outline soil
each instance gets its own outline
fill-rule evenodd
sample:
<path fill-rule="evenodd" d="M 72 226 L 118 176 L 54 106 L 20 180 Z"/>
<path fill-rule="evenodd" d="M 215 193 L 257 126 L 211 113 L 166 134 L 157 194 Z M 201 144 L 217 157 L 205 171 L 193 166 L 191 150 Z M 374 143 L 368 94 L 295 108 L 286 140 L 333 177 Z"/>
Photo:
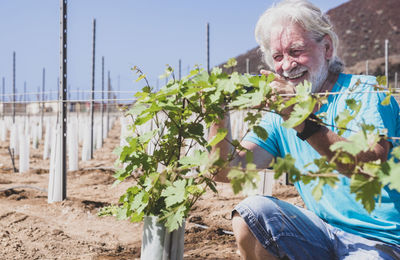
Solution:
<path fill-rule="evenodd" d="M 94 259 L 98 260 L 121 259 L 140 259 L 142 228 L 142 223 L 132 223 L 128 221 L 119 221 L 112 217 L 98 217 L 97 213 L 101 207 L 115 203 L 128 187 L 134 185 L 133 181 L 127 181 L 113 187 L 113 165 L 117 155 L 112 154 L 113 149 L 119 145 L 120 125 L 116 122 L 102 148 L 95 151 L 93 160 L 79 163 L 79 170 L 67 172 L 67 199 L 61 202 L 47 203 L 47 193 L 49 160 L 42 160 L 43 143 L 36 149 L 31 148 L 30 170 L 25 173 L 14 173 L 8 149 L 9 142 L 0 142 L 0 253 L 1 259 Z M 234 237 L 231 234 L 230 213 L 235 204 L 244 198 L 243 194 L 234 196 L 229 184 L 218 184 L 219 194 L 208 193 L 198 201 L 188 217 L 185 230 L 185 244 L 184 259 L 240 259 Z M 293 186 L 288 186 L 276 183 L 273 194 L 277 197 L 296 204 L 303 204 Z M 209 226 L 207 230 L 199 226 Z M 18 158 L 15 165 L 18 167 Z"/>

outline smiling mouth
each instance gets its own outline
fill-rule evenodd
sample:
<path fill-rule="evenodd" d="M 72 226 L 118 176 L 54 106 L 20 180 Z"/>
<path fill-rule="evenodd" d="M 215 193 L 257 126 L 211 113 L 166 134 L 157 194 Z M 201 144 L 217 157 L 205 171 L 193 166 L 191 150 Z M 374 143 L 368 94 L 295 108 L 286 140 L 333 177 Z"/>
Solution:
<path fill-rule="evenodd" d="M 296 80 L 303 77 L 307 72 L 307 70 L 304 71 L 293 75 L 287 76 L 285 76 L 285 79 L 288 80 Z"/>

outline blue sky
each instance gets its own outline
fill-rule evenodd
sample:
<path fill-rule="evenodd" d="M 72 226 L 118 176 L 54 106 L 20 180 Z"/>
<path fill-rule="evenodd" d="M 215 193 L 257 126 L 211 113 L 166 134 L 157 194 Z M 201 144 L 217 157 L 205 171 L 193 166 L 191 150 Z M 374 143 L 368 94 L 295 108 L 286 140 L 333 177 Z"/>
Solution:
<path fill-rule="evenodd" d="M 101 91 L 101 57 L 105 56 L 105 79 L 109 70 L 114 90 L 129 91 L 133 92 L 141 89 L 143 83 L 135 83 L 136 75 L 130 70 L 135 64 L 145 72 L 152 86 L 162 85 L 166 81 L 157 79 L 163 72 L 167 63 L 178 70 L 178 62 L 181 58 L 183 75 L 197 63 L 206 68 L 206 23 L 210 22 L 210 66 L 215 66 L 256 46 L 253 33 L 255 24 L 261 13 L 275 1 L 267 0 L 254 0 L 250 1 L 236 0 L 141 0 L 68 0 L 68 84 L 72 91 L 91 90 L 92 32 L 92 22 L 95 17 L 97 25 L 96 44 L 96 68 L 95 89 Z M 42 69 L 46 67 L 46 90 L 57 91 L 57 80 L 59 72 L 59 0 L 0 0 L 0 78 L 5 77 L 6 93 L 12 93 L 12 52 L 16 51 L 16 85 L 18 94 L 24 91 L 24 81 L 28 92 L 36 92 L 42 83 Z M 344 0 L 324 1 L 320 0 L 311 0 L 324 11 L 326 11 L 348 1 Z M 121 93 L 119 98 L 131 98 L 133 93 Z M 56 98 L 56 94 L 52 94 L 52 99 Z M 77 98 L 75 93 L 70 98 Z"/>

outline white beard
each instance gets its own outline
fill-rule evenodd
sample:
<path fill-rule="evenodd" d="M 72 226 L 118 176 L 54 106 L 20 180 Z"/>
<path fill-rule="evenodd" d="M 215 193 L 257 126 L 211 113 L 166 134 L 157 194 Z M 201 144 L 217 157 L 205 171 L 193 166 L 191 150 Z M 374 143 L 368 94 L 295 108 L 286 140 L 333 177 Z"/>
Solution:
<path fill-rule="evenodd" d="M 312 76 L 310 73 L 310 81 L 312 84 L 312 88 L 311 92 L 314 93 L 316 93 L 320 91 L 322 87 L 328 76 L 328 65 L 326 61 L 324 59 L 323 64 L 324 65 L 320 67 L 319 71 L 315 72 Z"/>

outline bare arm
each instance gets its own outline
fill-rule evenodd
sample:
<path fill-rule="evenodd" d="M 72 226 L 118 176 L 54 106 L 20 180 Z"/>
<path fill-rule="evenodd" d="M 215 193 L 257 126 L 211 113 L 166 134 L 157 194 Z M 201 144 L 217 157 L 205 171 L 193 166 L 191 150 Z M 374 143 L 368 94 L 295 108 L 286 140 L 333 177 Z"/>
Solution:
<path fill-rule="evenodd" d="M 264 169 L 268 167 L 273 158 L 272 154 L 271 154 L 259 146 L 251 142 L 247 141 L 242 141 L 241 144 L 243 147 L 253 152 L 254 163 L 259 170 Z M 230 132 L 230 123 L 229 116 L 225 116 L 224 120 L 222 120 L 217 124 L 212 125 L 210 129 L 209 135 L 209 139 L 216 135 L 219 128 L 223 127 L 228 129 L 228 134 L 227 136 L 228 140 L 232 140 Z M 225 140 L 223 140 L 212 148 L 212 153 L 216 152 L 219 148 L 220 154 L 220 158 L 226 160 L 228 159 L 228 155 L 232 148 L 231 144 Z M 230 166 L 233 167 L 240 165 L 245 168 L 246 166 L 246 151 L 237 151 L 236 155 L 232 161 L 231 160 Z M 229 182 L 227 175 L 229 172 L 230 168 L 225 168 L 220 171 L 215 177 L 214 179 L 219 182 Z"/>
<path fill-rule="evenodd" d="M 329 160 L 333 158 L 334 154 L 330 149 L 331 145 L 339 141 L 344 141 L 348 140 L 325 127 L 322 127 L 321 129 L 306 140 L 321 156 L 326 156 Z M 355 160 L 362 162 L 374 161 L 379 159 L 383 162 L 387 160 L 387 159 L 391 144 L 386 140 L 382 140 L 369 151 L 365 152 L 361 152 L 356 156 Z M 288 83 L 281 76 L 274 74 L 276 75 L 276 79 L 271 86 L 274 90 L 276 94 L 296 94 L 295 86 Z M 337 161 L 336 161 L 339 172 L 349 177 L 353 174 L 355 165 L 351 164 L 343 164 Z M 322 87 L 321 92 L 331 90 L 337 79 L 337 75 L 331 73 Z M 284 120 L 288 119 L 293 108 L 289 108 L 282 112 L 281 115 Z M 300 133 L 303 131 L 305 123 L 304 122 L 293 129 Z M 267 71 L 261 71 L 261 73 L 266 74 L 272 73 Z"/>
<path fill-rule="evenodd" d="M 318 153 L 325 156 L 329 159 L 333 158 L 334 154 L 329 148 L 333 143 L 340 141 L 345 141 L 346 139 L 338 135 L 327 128 L 323 126 L 320 131 L 317 132 L 306 140 Z M 362 162 L 374 161 L 379 159 L 383 162 L 387 160 L 391 144 L 386 140 L 382 140 L 374 146 L 372 150 L 365 152 L 361 152 L 356 156 L 356 160 Z M 354 165 L 348 164 L 342 164 L 337 162 L 339 172 L 349 177 L 351 176 L 354 171 Z M 294 129 L 299 132 L 300 132 L 304 126 L 303 124 Z"/>

